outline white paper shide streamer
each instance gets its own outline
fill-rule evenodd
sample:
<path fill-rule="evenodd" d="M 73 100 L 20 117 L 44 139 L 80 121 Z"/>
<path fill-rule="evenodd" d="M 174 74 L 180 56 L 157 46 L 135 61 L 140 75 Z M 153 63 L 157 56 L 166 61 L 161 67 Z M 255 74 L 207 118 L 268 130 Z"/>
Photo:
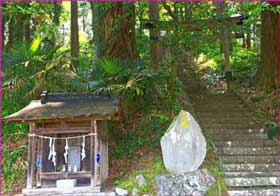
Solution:
<path fill-rule="evenodd" d="M 49 146 L 50 150 L 48 158 L 49 161 L 51 158 L 54 165 L 55 167 L 56 165 L 56 159 L 55 144 L 55 139 L 51 138 L 49 138 Z"/>
<path fill-rule="evenodd" d="M 86 156 L 85 145 L 85 135 L 83 138 L 82 147 L 81 158 L 83 161 Z"/>
<path fill-rule="evenodd" d="M 52 156 L 52 140 L 53 142 L 52 138 L 49 138 L 49 149 L 50 149 L 49 153 L 48 160 L 50 160 Z"/>
<path fill-rule="evenodd" d="M 69 139 L 83 138 L 82 141 L 81 148 L 82 146 L 81 156 L 81 160 L 84 160 L 86 157 L 86 151 L 85 147 L 86 143 L 85 142 L 85 138 L 88 136 L 92 136 L 92 133 L 90 134 L 78 136 L 59 138 L 44 136 L 38 135 L 34 135 L 36 136 L 43 139 L 48 139 L 49 141 L 49 146 L 50 152 L 49 150 L 48 160 L 50 160 L 52 161 L 54 166 L 56 166 L 56 156 L 57 154 L 55 150 L 55 143 L 56 139 L 61 140 L 65 140 L 65 148 L 64 146 L 65 151 L 64 156 L 65 162 L 67 165 L 68 161 L 69 143 L 68 142 Z"/>
<path fill-rule="evenodd" d="M 66 139 L 65 151 L 64 155 L 65 163 L 68 163 L 68 158 L 67 160 L 68 156 L 68 151 L 69 147 L 68 143 L 68 139 Z"/>

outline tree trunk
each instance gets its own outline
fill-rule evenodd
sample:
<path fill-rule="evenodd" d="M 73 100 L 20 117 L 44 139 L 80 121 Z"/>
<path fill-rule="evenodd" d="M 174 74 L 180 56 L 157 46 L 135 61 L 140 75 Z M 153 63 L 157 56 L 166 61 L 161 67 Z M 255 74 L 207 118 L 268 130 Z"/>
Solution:
<path fill-rule="evenodd" d="M 53 23 L 57 26 L 57 32 L 60 24 L 60 16 L 62 9 L 62 3 L 58 1 L 57 2 L 53 2 L 53 20 L 52 18 Z M 56 47 L 57 43 L 57 37 L 54 35 L 52 39 L 53 46 Z"/>
<path fill-rule="evenodd" d="M 172 37 L 172 42 L 177 43 L 175 44 L 176 45 L 172 44 L 172 48 L 171 53 L 172 51 L 172 57 L 171 72 L 173 73 L 173 77 L 171 81 L 173 83 L 177 82 L 176 81 L 176 79 L 178 64 L 179 52 L 178 48 L 180 47 L 179 39 L 179 35 L 180 27 L 176 26 L 174 29 Z M 182 18 L 180 18 L 178 10 L 178 2 L 175 2 L 173 3 L 174 7 L 174 16 L 173 21 L 176 22 L 182 22 Z"/>
<path fill-rule="evenodd" d="M 193 4 L 190 2 L 186 2 L 185 5 L 185 21 L 192 21 L 192 10 Z"/>
<path fill-rule="evenodd" d="M 158 29 L 150 29 L 150 65 L 152 69 L 156 69 L 159 65 L 161 62 L 161 58 L 159 41 L 160 33 Z M 158 3 L 156 2 L 150 2 L 149 5 L 149 14 L 150 20 L 155 21 L 159 21 L 159 14 Z"/>
<path fill-rule="evenodd" d="M 21 16 L 17 15 L 9 20 L 8 27 L 8 42 L 7 46 L 10 47 L 14 46 L 14 44 L 18 43 L 23 41 L 23 28 L 24 30 L 23 22 L 24 22 Z"/>
<path fill-rule="evenodd" d="M 74 71 L 78 64 L 78 59 L 77 59 L 79 55 L 79 36 L 78 19 L 78 7 L 77 2 L 71 2 L 71 59 L 72 57 L 71 65 L 71 69 Z"/>
<path fill-rule="evenodd" d="M 133 3 L 128 3 L 119 2 L 115 3 L 111 3 L 109 8 L 102 7 L 91 4 L 94 15 L 93 22 L 93 31 L 95 46 L 96 48 L 95 57 L 98 62 L 102 57 L 108 57 L 121 60 L 124 63 L 129 63 L 128 65 L 132 67 L 135 63 L 136 58 L 138 58 L 138 54 L 136 48 L 135 21 L 135 8 Z M 124 105 L 129 104 L 135 104 L 135 102 L 131 103 L 125 103 L 124 98 L 120 98 L 120 118 L 124 121 L 128 119 L 130 115 L 127 115 L 127 111 L 130 108 L 136 108 L 135 105 L 128 107 L 124 107 Z"/>
<path fill-rule="evenodd" d="M 16 42 L 23 42 L 24 38 L 23 33 L 24 33 L 23 31 L 24 27 L 23 23 L 26 21 L 24 21 L 22 16 L 21 15 L 17 15 L 16 18 Z"/>
<path fill-rule="evenodd" d="M 141 21 L 144 19 L 145 11 L 145 7 L 144 9 L 141 5 L 141 3 L 139 0 L 138 5 L 138 14 L 135 15 L 138 16 L 138 20 Z M 143 28 L 141 24 L 138 29 L 138 34 L 142 35 L 143 33 Z"/>
<path fill-rule="evenodd" d="M 173 12 L 175 17 L 174 20 L 179 21 L 179 17 L 178 13 L 179 15 L 178 2 L 174 2 L 173 4 L 174 8 L 174 12 Z"/>
<path fill-rule="evenodd" d="M 95 7 L 93 2 L 90 2 L 91 14 L 91 20 L 92 26 L 91 24 L 92 36 L 91 43 L 94 43 L 95 31 L 94 25 L 95 26 L 94 24 L 96 15 L 95 17 L 96 12 L 95 14 L 94 10 L 95 12 Z"/>
<path fill-rule="evenodd" d="M 8 23 L 8 40 L 7 47 L 9 47 L 9 48 L 13 46 L 15 44 L 16 40 L 15 38 L 16 26 L 14 19 L 13 17 Z"/>
<path fill-rule="evenodd" d="M 94 2 L 90 2 L 91 9 L 92 15 L 92 27 L 93 39 L 95 46 L 96 50 L 95 51 L 95 57 L 98 61 L 103 55 L 104 57 L 104 42 L 102 32 L 101 33 L 103 19 L 107 13 L 108 12 L 104 9 L 100 9 Z"/>
<path fill-rule="evenodd" d="M 261 65 L 256 75 L 255 82 L 254 80 L 255 86 L 262 88 L 275 88 L 279 87 L 279 68 L 280 60 L 279 62 L 280 34 L 280 14 L 269 10 L 263 10 L 261 13 Z M 273 6 L 279 5 L 279 2 L 271 3 L 272 7 Z"/>
<path fill-rule="evenodd" d="M 136 59 L 138 56 L 136 49 L 135 20 L 135 11 L 134 4 L 130 3 L 123 3 L 120 2 L 116 3 L 112 3 L 110 8 L 106 10 L 96 7 L 94 10 L 96 15 L 94 25 L 98 27 L 94 32 L 96 45 L 97 49 L 98 57 L 106 56 L 123 60 L 127 60 Z"/>
<path fill-rule="evenodd" d="M 252 48 L 251 47 L 251 41 L 250 32 L 248 32 L 246 33 L 245 42 L 245 47 L 248 49 Z"/>
<path fill-rule="evenodd" d="M 26 18 L 24 24 L 24 40 L 26 43 L 30 43 L 31 39 L 31 32 L 30 25 L 31 27 L 30 20 L 30 16 L 26 16 Z"/>
<path fill-rule="evenodd" d="M 5 25 L 7 21 L 5 20 L 7 20 L 5 15 L 3 13 L 2 15 L 2 33 L 1 31 L 2 35 L 2 51 L 4 49 L 6 36 L 5 31 Z M 3 3 L 1 7 L 0 8 L 2 14 L 3 12 L 2 11 L 3 7 Z"/>
<path fill-rule="evenodd" d="M 226 75 L 228 85 L 229 85 L 231 80 L 232 80 L 232 76 L 230 60 L 230 47 L 231 43 L 230 39 L 230 32 L 228 27 L 222 27 L 222 29 L 220 29 L 221 45 L 222 51 L 224 55 L 224 62 L 225 64 L 224 71 Z M 225 12 L 225 2 L 217 2 L 217 17 L 220 18 L 224 17 L 226 15 Z"/>
<path fill-rule="evenodd" d="M 243 48 L 249 49 L 250 47 L 251 49 L 251 38 L 250 33 L 248 30 L 245 34 L 244 32 L 243 44 Z"/>
<path fill-rule="evenodd" d="M 60 2 L 53 2 L 54 10 L 53 23 L 57 25 L 58 27 L 60 23 L 60 16 L 62 8 L 62 3 Z"/>

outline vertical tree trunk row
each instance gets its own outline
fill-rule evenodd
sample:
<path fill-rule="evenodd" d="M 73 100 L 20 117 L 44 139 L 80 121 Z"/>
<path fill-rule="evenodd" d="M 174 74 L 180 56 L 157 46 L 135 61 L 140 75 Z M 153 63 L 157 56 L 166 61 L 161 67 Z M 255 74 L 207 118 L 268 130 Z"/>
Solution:
<path fill-rule="evenodd" d="M 151 29 L 150 32 L 150 65 L 152 69 L 156 69 L 159 65 L 161 63 L 161 59 L 160 58 L 161 54 L 159 42 L 160 33 L 158 29 Z M 149 14 L 150 20 L 155 21 L 159 21 L 159 12 L 158 3 L 156 2 L 150 2 L 149 5 Z"/>
<path fill-rule="evenodd" d="M 24 40 L 26 43 L 30 43 L 31 41 L 31 32 L 30 25 L 31 27 L 30 20 L 30 16 L 26 16 L 26 18 L 24 22 L 24 31 L 23 29 L 24 33 L 23 31 L 24 35 Z"/>
<path fill-rule="evenodd" d="M 280 62 L 279 61 L 280 33 L 279 27 L 280 19 L 280 14 L 274 12 L 270 10 L 263 10 L 261 14 L 261 25 L 262 23 L 261 32 L 261 65 L 257 73 L 255 80 L 255 85 L 258 87 L 268 88 L 272 88 L 279 87 L 279 66 Z M 272 7 L 280 4 L 279 2 L 271 3 Z"/>
<path fill-rule="evenodd" d="M 94 23 L 92 24 L 97 28 L 92 31 L 94 31 L 95 41 L 96 44 L 98 57 L 104 56 L 121 59 L 123 60 L 128 59 L 137 59 L 138 55 L 136 48 L 135 22 L 135 11 L 134 4 L 128 3 L 121 3 L 120 2 L 111 4 L 111 7 L 106 10 L 96 7 L 95 9 L 93 4 L 92 6 L 95 16 L 93 19 Z"/>
<path fill-rule="evenodd" d="M 224 64 L 225 62 L 224 72 L 225 72 L 228 84 L 232 79 L 231 71 L 230 54 L 230 47 L 231 43 L 230 39 L 230 32 L 228 28 L 222 27 L 224 28 L 220 30 L 221 44 L 222 51 L 224 55 Z M 220 18 L 225 16 L 225 2 L 217 2 L 217 17 Z"/>
<path fill-rule="evenodd" d="M 58 2 L 53 2 L 53 20 L 52 18 L 53 23 L 58 27 L 56 28 L 59 28 L 60 22 L 60 16 L 62 9 L 62 2 L 56 1 Z M 57 37 L 55 36 L 53 36 L 52 41 L 53 46 L 56 47 L 57 43 Z"/>
<path fill-rule="evenodd" d="M 78 18 L 78 6 L 77 2 L 71 2 L 71 55 L 72 59 L 71 64 L 71 69 L 74 71 L 78 64 L 78 59 L 77 59 L 79 55 L 79 35 Z"/>
<path fill-rule="evenodd" d="M 193 5 L 191 2 L 186 2 L 185 5 L 185 21 L 191 21 L 192 19 L 192 15 L 193 15 L 192 11 Z"/>

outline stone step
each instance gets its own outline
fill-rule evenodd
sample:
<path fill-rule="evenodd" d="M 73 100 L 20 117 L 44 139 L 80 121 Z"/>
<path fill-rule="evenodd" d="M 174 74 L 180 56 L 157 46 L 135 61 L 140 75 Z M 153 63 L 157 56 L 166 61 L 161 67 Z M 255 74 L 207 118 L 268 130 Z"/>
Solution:
<path fill-rule="evenodd" d="M 223 119 L 227 119 L 238 118 L 242 120 L 244 117 L 244 119 L 248 118 L 252 118 L 252 114 L 250 113 L 231 112 L 228 111 L 223 113 L 219 113 L 212 111 L 206 111 L 204 112 L 196 112 L 196 113 L 199 118 L 199 119 L 216 118 Z"/>
<path fill-rule="evenodd" d="M 259 156 L 253 155 L 245 155 L 247 156 L 241 155 L 236 155 L 234 156 L 219 156 L 219 160 L 225 164 L 259 164 L 257 163 L 266 164 L 277 164 L 278 162 L 278 156 L 272 155 L 257 155 Z"/>
<path fill-rule="evenodd" d="M 224 93 L 214 94 L 210 92 L 205 92 L 203 93 L 202 91 L 202 95 L 204 95 L 199 98 L 206 100 L 212 100 L 210 99 L 215 100 L 220 99 L 222 100 L 235 99 L 239 100 L 239 98 L 233 94 L 229 93 Z"/>
<path fill-rule="evenodd" d="M 198 109 L 199 108 L 194 107 L 194 111 L 198 114 L 205 113 L 214 114 L 218 116 L 227 115 L 234 113 L 239 114 L 240 114 L 241 117 L 244 116 L 245 113 L 250 113 L 252 112 L 248 109 L 228 109 L 228 110 L 224 108 L 216 109 L 208 109 L 207 107 Z M 223 107 L 222 105 L 221 107 Z"/>
<path fill-rule="evenodd" d="M 278 171 L 271 172 L 267 172 L 252 171 L 248 172 L 224 172 L 224 176 L 227 177 L 276 177 L 280 174 L 279 173 Z"/>
<path fill-rule="evenodd" d="M 241 188 L 235 189 L 228 189 L 228 194 L 231 196 L 276 196 L 280 195 L 280 189 L 276 187 L 263 187 L 257 188 L 259 187 L 252 187 L 254 188 L 250 188 L 242 189 Z"/>
<path fill-rule="evenodd" d="M 211 102 L 207 100 L 207 102 L 200 101 L 196 101 L 193 103 L 191 104 L 193 105 L 195 109 L 199 109 L 208 108 L 210 110 L 230 109 L 234 110 L 239 109 L 248 109 L 250 108 L 246 108 L 248 107 L 241 102 L 243 101 L 238 100 L 228 101 L 222 102 L 224 101 L 219 101 L 213 100 L 213 102 Z"/>
<path fill-rule="evenodd" d="M 229 112 L 235 112 L 244 113 L 251 112 L 250 109 L 246 108 L 247 107 L 239 108 L 228 107 L 224 104 L 214 107 L 210 106 L 207 107 L 207 105 L 202 107 L 198 107 L 194 106 L 194 110 L 197 112 L 212 112 L 216 113 L 216 112 L 220 113 Z"/>
<path fill-rule="evenodd" d="M 205 133 L 209 135 L 226 134 L 247 134 L 245 135 L 250 134 L 259 134 L 266 133 L 265 129 L 261 128 L 263 129 L 209 129 L 205 130 Z"/>
<path fill-rule="evenodd" d="M 233 172 L 233 171 L 238 172 L 242 172 L 259 171 L 259 172 L 262 171 L 267 172 L 278 171 L 278 164 L 265 164 L 261 163 L 255 164 L 250 163 L 236 164 L 232 164 L 228 163 L 230 164 L 221 164 L 221 167 L 224 172 L 229 172 L 229 171 Z"/>
<path fill-rule="evenodd" d="M 247 109 L 251 110 L 246 106 L 245 106 L 243 102 L 239 100 L 224 100 L 226 101 L 218 100 L 206 100 L 208 101 L 202 100 L 196 100 L 200 98 L 192 97 L 191 100 L 193 102 L 191 102 L 194 108 L 195 109 L 200 110 L 205 108 L 209 108 L 210 111 L 214 111 L 224 109 L 223 111 L 227 111 L 233 109 L 233 110 L 238 109 Z"/>
<path fill-rule="evenodd" d="M 278 147 L 221 147 L 223 148 L 218 148 L 216 151 L 218 155 L 254 155 L 277 155 L 278 153 Z"/>
<path fill-rule="evenodd" d="M 242 104 L 243 102 L 239 98 L 230 96 L 220 97 L 222 96 L 214 96 L 216 97 L 206 95 L 206 97 L 204 93 L 204 95 L 199 94 L 202 96 L 197 96 L 195 100 L 193 100 L 193 104 L 194 103 L 198 105 L 208 104 L 212 104 L 214 105 L 216 103 L 221 104 L 240 103 Z"/>
<path fill-rule="evenodd" d="M 222 141 L 218 141 L 214 142 L 214 145 L 217 147 L 221 147 L 225 146 L 230 147 L 276 147 L 278 143 L 272 140 L 266 139 L 258 139 L 256 140 L 245 140 L 241 141 L 235 140 L 234 141 L 230 140 L 226 141 L 227 140 Z"/>
<path fill-rule="evenodd" d="M 260 125 L 256 124 L 250 124 L 246 122 L 241 123 L 243 122 L 236 124 L 238 123 L 230 123 L 226 122 L 218 124 L 219 123 L 213 123 L 199 122 L 200 126 L 205 129 L 207 130 L 210 129 L 223 129 L 221 130 L 228 129 L 257 129 L 261 128 Z"/>
<path fill-rule="evenodd" d="M 261 127 L 260 125 L 254 124 L 256 125 L 242 124 L 211 124 L 199 123 L 199 124 L 201 128 L 206 130 L 209 129 L 260 129 Z"/>
<path fill-rule="evenodd" d="M 204 117 L 198 116 L 197 120 L 200 122 L 215 123 L 222 123 L 226 122 L 232 124 L 238 124 L 242 122 L 242 123 L 255 124 L 256 124 L 256 122 L 253 118 L 249 117 L 245 116 L 247 117 L 221 117 L 217 118 L 214 116 L 210 116 Z"/>
<path fill-rule="evenodd" d="M 246 108 L 246 107 L 241 100 L 235 99 L 234 102 L 225 101 L 224 103 L 223 101 L 217 102 L 214 98 L 213 102 L 211 102 L 208 100 L 204 102 L 205 101 L 195 101 L 193 104 L 195 108 L 209 108 L 214 109 L 222 107 L 236 109 L 241 109 Z"/>
<path fill-rule="evenodd" d="M 236 122 L 238 120 L 239 120 L 238 123 L 242 122 L 246 122 L 247 119 L 248 121 L 249 122 L 255 122 L 252 117 L 251 113 L 233 113 L 227 112 L 223 113 L 215 112 L 207 112 L 199 113 L 195 111 L 194 112 L 200 121 L 205 122 L 205 123 L 215 118 L 216 119 L 220 119 L 221 121 L 226 120 L 226 122 L 230 122 L 231 118 L 232 119 Z M 250 119 L 249 121 L 248 119 L 249 117 Z"/>
<path fill-rule="evenodd" d="M 267 134 L 263 133 L 261 134 L 220 134 L 212 135 L 208 135 L 211 140 L 215 143 L 217 141 L 227 141 L 229 140 L 234 141 L 238 140 L 239 141 L 247 141 L 251 140 L 266 139 L 268 138 Z"/>
<path fill-rule="evenodd" d="M 258 124 L 249 108 L 244 104 L 242 100 L 232 93 L 228 92 L 216 95 L 209 93 L 201 88 L 200 78 L 190 68 L 186 68 L 188 76 L 182 74 L 183 81 L 191 91 L 190 99 L 193 103 L 194 111 L 204 133 L 215 145 L 218 153 L 223 156 L 217 156 L 222 160 L 221 168 L 224 172 L 226 182 L 228 186 L 229 195 L 240 196 L 277 195 L 277 179 L 278 169 L 277 142 L 269 140 L 265 131 Z"/>
<path fill-rule="evenodd" d="M 217 105 L 223 106 L 227 106 L 231 107 L 234 106 L 238 107 L 238 105 L 243 105 L 244 103 L 240 100 L 235 98 L 229 99 L 217 99 L 205 98 L 202 96 L 198 96 L 201 94 L 197 94 L 199 95 L 194 97 L 193 96 L 192 103 L 196 109 L 196 107 L 206 107 L 207 109 L 207 106 L 216 108 L 214 107 Z"/>
<path fill-rule="evenodd" d="M 217 123 L 215 124 L 222 123 L 226 123 L 224 122 L 231 124 L 247 123 L 250 124 L 258 124 L 258 121 L 253 119 L 253 118 L 248 116 L 236 117 L 226 117 L 207 116 L 201 117 L 201 115 L 195 115 L 197 116 L 196 120 L 199 122 L 212 123 Z"/>
<path fill-rule="evenodd" d="M 277 186 L 278 184 L 278 178 L 274 176 L 275 177 L 229 177 L 231 178 L 226 177 L 225 180 L 226 185 L 230 187 L 244 187 L 261 186 Z"/>

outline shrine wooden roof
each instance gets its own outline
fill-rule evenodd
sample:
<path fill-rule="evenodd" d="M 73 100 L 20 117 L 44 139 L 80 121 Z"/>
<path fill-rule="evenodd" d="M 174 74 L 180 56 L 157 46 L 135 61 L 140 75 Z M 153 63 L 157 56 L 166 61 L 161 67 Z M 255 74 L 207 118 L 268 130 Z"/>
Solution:
<path fill-rule="evenodd" d="M 113 97 L 88 93 L 46 93 L 46 92 L 41 95 L 41 100 L 32 100 L 29 105 L 14 113 L 8 116 L 4 117 L 4 121 L 27 122 L 31 122 L 55 119 L 77 119 L 79 118 L 84 119 L 88 118 L 111 119 L 116 119 L 118 115 L 118 100 Z"/>

